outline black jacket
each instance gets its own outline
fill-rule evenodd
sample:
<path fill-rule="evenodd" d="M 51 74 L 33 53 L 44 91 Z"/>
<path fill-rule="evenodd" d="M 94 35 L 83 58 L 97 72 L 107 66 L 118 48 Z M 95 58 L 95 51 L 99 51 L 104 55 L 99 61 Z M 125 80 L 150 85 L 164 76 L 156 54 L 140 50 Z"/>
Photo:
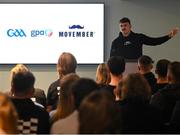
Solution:
<path fill-rule="evenodd" d="M 151 72 L 144 74 L 143 75 L 148 82 L 151 88 L 152 92 L 152 94 L 153 94 L 157 92 L 156 83 L 157 79 L 156 79 L 154 74 Z"/>
<path fill-rule="evenodd" d="M 155 94 L 154 95 L 151 100 L 151 105 L 152 105 L 156 107 L 162 112 L 163 120 L 165 124 L 168 123 L 169 123 L 174 107 L 176 103 L 176 101 L 180 100 L 180 85 L 172 84 L 170 84 L 164 87 L 164 88 L 160 90 Z"/>
<path fill-rule="evenodd" d="M 160 112 L 155 108 L 150 105 L 148 101 L 142 101 L 138 99 L 134 98 L 135 99 L 126 99 L 122 101 L 119 101 L 120 108 L 122 117 L 122 133 L 129 134 L 133 133 L 134 134 L 144 134 L 157 133 L 161 133 L 162 131 L 162 120 L 160 114 Z"/>
<path fill-rule="evenodd" d="M 138 59 L 141 55 L 142 57 L 142 48 L 143 44 L 152 46 L 159 45 L 165 42 L 171 38 L 168 35 L 156 38 L 149 37 L 143 34 L 142 34 L 131 32 L 129 36 L 125 37 L 123 36 L 121 32 L 120 31 L 119 35 L 112 43 L 111 49 L 110 56 L 121 56 L 125 58 L 126 59 Z"/>
<path fill-rule="evenodd" d="M 50 84 L 49 89 L 48 87 L 47 100 L 47 106 L 52 106 L 52 110 L 56 109 L 59 99 L 60 85 L 60 79 L 57 80 Z"/>
<path fill-rule="evenodd" d="M 48 134 L 50 132 L 49 115 L 44 108 L 42 108 L 34 104 L 34 102 L 30 99 L 16 99 L 12 98 L 12 101 L 17 111 L 19 117 L 18 124 L 18 128 L 21 134 Z"/>

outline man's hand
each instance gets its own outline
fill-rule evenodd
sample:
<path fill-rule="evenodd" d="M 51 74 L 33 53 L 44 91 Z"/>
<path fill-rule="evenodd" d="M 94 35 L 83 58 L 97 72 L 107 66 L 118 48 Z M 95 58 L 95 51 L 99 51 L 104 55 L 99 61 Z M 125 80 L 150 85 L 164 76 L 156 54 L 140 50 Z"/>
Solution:
<path fill-rule="evenodd" d="M 168 35 L 170 38 L 174 37 L 178 32 L 179 28 L 177 26 L 175 29 L 174 27 Z"/>

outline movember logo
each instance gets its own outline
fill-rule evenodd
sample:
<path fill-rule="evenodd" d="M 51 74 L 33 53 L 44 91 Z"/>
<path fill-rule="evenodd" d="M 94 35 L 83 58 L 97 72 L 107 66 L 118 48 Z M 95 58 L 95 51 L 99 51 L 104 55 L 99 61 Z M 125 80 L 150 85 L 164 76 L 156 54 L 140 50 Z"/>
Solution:
<path fill-rule="evenodd" d="M 80 25 L 71 25 L 69 26 L 67 31 L 60 31 L 59 33 L 59 37 L 75 37 L 79 38 L 83 37 L 84 39 L 84 37 L 89 38 L 90 37 L 94 37 L 94 32 L 91 30 L 85 30 L 87 31 L 83 30 L 86 28 L 84 26 Z"/>
<path fill-rule="evenodd" d="M 70 28 L 68 29 L 84 29 L 84 26 L 78 25 L 73 25 L 68 27 Z"/>

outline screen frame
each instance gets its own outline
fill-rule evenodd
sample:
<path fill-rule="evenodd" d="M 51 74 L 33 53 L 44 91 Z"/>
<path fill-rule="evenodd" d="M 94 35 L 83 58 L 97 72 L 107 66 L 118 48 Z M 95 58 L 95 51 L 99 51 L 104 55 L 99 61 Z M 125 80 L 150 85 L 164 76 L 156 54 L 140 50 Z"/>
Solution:
<path fill-rule="evenodd" d="M 104 63 L 105 61 L 105 6 L 104 2 L 95 2 L 97 3 L 93 2 L 84 3 L 80 2 L 81 3 L 77 2 L 78 3 L 70 2 L 50 2 L 52 3 L 46 2 L 0 2 L 0 5 L 5 4 L 62 4 L 60 5 L 65 4 L 88 4 L 86 5 L 93 4 L 99 4 L 103 5 L 103 27 L 102 25 L 103 29 L 103 36 L 102 34 L 103 38 L 102 44 L 103 46 L 102 45 L 102 50 L 103 56 L 102 61 L 101 63 Z M 48 65 L 46 66 L 51 65 L 55 65 L 58 63 L 0 63 L 0 65 L 14 65 L 18 64 L 31 65 L 29 66 L 34 65 L 44 65 L 42 66 Z M 89 65 L 96 65 L 100 64 L 100 63 L 78 63 L 76 64 L 84 66 Z M 61 55 L 60 53 L 59 56 Z M 58 57 L 57 60 L 58 62 Z"/>

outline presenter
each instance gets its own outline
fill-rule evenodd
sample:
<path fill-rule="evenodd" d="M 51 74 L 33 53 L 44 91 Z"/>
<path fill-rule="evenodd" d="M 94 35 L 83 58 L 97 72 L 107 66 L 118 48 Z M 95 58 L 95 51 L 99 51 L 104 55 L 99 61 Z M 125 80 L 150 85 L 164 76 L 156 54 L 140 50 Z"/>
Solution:
<path fill-rule="evenodd" d="M 127 61 L 137 61 L 137 60 L 141 55 L 142 57 L 142 47 L 144 44 L 147 45 L 154 46 L 159 45 L 167 41 L 173 37 L 178 33 L 178 28 L 175 28 L 170 31 L 170 33 L 164 36 L 160 37 L 153 38 L 140 33 L 134 33 L 131 29 L 132 26 L 131 25 L 130 19 L 129 19 L 125 17 L 121 19 L 120 20 L 119 24 L 120 28 L 120 32 L 119 35 L 112 43 L 111 49 L 110 56 L 120 56 L 124 57 Z"/>

